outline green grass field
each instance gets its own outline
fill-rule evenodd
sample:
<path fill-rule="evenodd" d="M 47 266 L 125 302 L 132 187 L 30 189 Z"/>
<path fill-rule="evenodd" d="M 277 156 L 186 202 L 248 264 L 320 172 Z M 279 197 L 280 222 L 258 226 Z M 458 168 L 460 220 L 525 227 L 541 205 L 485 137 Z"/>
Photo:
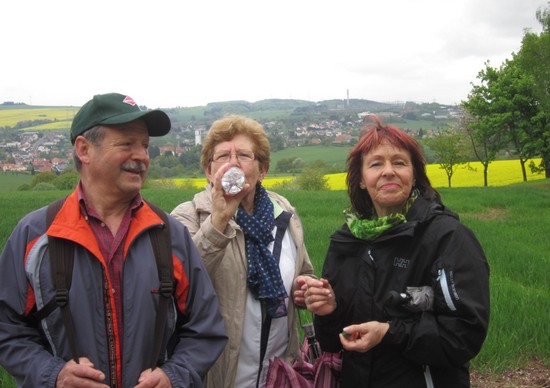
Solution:
<path fill-rule="evenodd" d="M 3 173 L 0 172 L 0 191 L 14 191 L 19 187 L 24 184 L 30 184 L 32 177 L 30 174 L 25 174 Z"/>
<path fill-rule="evenodd" d="M 299 147 L 294 147 L 271 153 L 271 161 L 270 166 L 271 172 L 275 172 L 278 160 L 285 159 L 294 157 L 302 159 L 306 164 L 318 160 L 322 160 L 329 166 L 336 166 L 341 171 L 343 171 L 345 167 L 345 162 L 350 149 L 350 146 L 303 146 Z"/>
<path fill-rule="evenodd" d="M 443 188 L 439 189 L 445 204 L 460 215 L 463 222 L 475 232 L 485 250 L 491 269 L 491 319 L 488 337 L 481 352 L 472 363 L 474 369 L 486 371 L 499 372 L 524 365 L 531 357 L 536 356 L 550 366 L 550 321 L 547 316 L 550 303 L 550 284 L 547 277 L 550 272 L 550 251 L 548 247 L 548 232 L 550 228 L 550 180 L 538 180 L 509 186 L 495 187 Z M 306 243 L 316 271 L 320 272 L 331 233 L 343 224 L 342 210 L 349 205 L 345 191 L 304 192 L 298 191 L 279 191 L 296 206 L 304 225 Z M 24 214 L 66 194 L 65 192 L 0 192 L 0 242 L 3 246 L 13 227 Z M 191 199 L 196 190 L 160 189 L 144 189 L 143 196 L 170 212 L 180 202 Z M 0 371 L 0 387 L 15 387 L 10 377 Z"/>

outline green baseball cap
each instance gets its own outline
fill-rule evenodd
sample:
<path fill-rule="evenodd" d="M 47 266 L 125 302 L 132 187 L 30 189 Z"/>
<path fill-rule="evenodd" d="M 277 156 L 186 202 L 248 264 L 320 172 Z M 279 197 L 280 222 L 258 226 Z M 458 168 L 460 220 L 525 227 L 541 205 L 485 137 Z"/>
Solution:
<path fill-rule="evenodd" d="M 145 122 L 150 136 L 162 136 L 166 134 L 170 131 L 171 125 L 170 119 L 166 113 L 160 110 L 142 110 L 139 106 L 131 97 L 116 93 L 97 94 L 93 98 L 82 106 L 75 116 L 72 122 L 70 134 L 71 143 L 74 144 L 76 137 L 82 134 L 89 129 L 98 125 L 107 125 L 124 124 L 142 118 Z"/>

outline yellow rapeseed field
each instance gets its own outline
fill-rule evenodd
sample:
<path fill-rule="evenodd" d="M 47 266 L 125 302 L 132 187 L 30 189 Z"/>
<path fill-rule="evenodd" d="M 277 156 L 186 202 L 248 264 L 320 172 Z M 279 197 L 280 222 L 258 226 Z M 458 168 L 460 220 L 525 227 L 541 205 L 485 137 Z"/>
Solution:
<path fill-rule="evenodd" d="M 521 182 L 523 179 L 519 160 L 501 160 L 490 163 L 488 170 L 488 186 L 502 186 Z M 468 187 L 483 186 L 484 182 L 483 173 L 483 165 L 479 162 L 473 162 L 468 165 L 461 165 L 452 176 L 451 183 L 451 187 Z M 445 171 L 437 164 L 428 164 L 426 170 L 429 178 L 433 187 L 448 187 L 448 180 Z M 333 190 L 346 190 L 345 173 L 327 175 L 329 187 Z M 533 174 L 528 167 L 529 162 L 526 162 L 527 180 L 545 179 L 544 174 Z M 538 164 L 541 159 L 534 159 L 533 161 Z"/>
<path fill-rule="evenodd" d="M 488 186 L 502 186 L 522 182 L 522 175 L 519 160 L 501 160 L 490 163 L 488 171 Z M 454 174 L 451 181 L 452 187 L 462 187 L 483 186 L 483 165 L 479 162 L 471 162 L 469 166 L 461 165 Z M 174 179 L 153 181 L 153 186 L 189 187 L 202 188 L 207 184 L 206 178 L 178 178 Z M 438 164 L 429 164 L 427 167 L 427 173 L 431 182 L 434 187 L 447 187 L 448 185 L 446 172 L 440 168 Z M 346 190 L 345 173 L 340 173 L 336 174 L 329 174 L 325 176 L 331 190 Z M 264 188 L 271 188 L 283 182 L 295 179 L 291 176 L 282 177 L 278 176 L 272 177 L 268 175 L 263 181 Z M 527 164 L 527 180 L 545 179 L 544 174 L 534 174 L 528 169 L 529 161 Z M 534 159 L 533 161 L 538 164 L 541 159 Z"/>
<path fill-rule="evenodd" d="M 66 122 L 62 128 L 70 128 L 71 121 L 78 110 L 76 107 L 68 107 L 64 108 L 48 108 L 16 109 L 0 110 L 0 126 L 8 126 L 13 127 L 19 122 L 23 121 L 40 120 L 50 120 L 58 122 Z M 58 129 L 59 126 L 53 126 L 42 126 L 46 129 Z M 32 127 L 32 130 L 43 129 L 43 128 Z"/>

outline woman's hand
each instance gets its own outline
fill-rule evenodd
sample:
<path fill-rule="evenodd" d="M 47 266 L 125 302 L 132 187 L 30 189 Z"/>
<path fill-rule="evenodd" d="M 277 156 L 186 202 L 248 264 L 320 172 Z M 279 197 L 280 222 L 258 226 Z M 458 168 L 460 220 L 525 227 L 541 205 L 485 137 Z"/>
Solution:
<path fill-rule="evenodd" d="M 212 224 L 217 230 L 223 233 L 229 221 L 235 214 L 243 198 L 249 193 L 251 186 L 249 183 L 245 183 L 242 190 L 238 193 L 234 195 L 229 195 L 224 192 L 221 182 L 224 173 L 232 166 L 229 162 L 219 168 L 214 177 L 212 188 Z"/>
<path fill-rule="evenodd" d="M 336 308 L 336 301 L 334 293 L 327 279 L 322 279 L 318 280 L 307 276 L 301 288 L 303 292 L 303 301 L 308 310 L 317 315 L 327 315 L 332 313 Z M 296 298 L 296 291 L 295 293 L 295 300 Z"/>
<path fill-rule="evenodd" d="M 311 279 L 311 276 L 299 275 L 294 280 L 293 291 L 294 289 L 293 295 L 294 305 L 301 307 L 306 307 L 305 300 L 305 292 L 307 289 L 307 284 L 306 286 L 307 279 Z"/>
<path fill-rule="evenodd" d="M 350 351 L 365 352 L 369 350 L 380 343 L 389 329 L 389 323 L 385 322 L 372 321 L 361 324 L 348 326 L 343 329 L 343 333 L 339 335 L 341 343 L 346 350 Z"/>

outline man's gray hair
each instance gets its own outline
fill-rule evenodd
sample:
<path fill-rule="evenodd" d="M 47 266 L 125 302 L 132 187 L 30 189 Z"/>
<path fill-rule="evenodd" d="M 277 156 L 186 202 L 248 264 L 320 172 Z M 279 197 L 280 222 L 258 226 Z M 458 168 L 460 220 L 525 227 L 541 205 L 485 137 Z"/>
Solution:
<path fill-rule="evenodd" d="M 79 136 L 82 136 L 94 145 L 100 145 L 104 137 L 105 133 L 101 125 L 97 125 L 87 130 Z M 73 158 L 76 170 L 80 171 L 82 164 L 74 148 L 73 149 Z"/>

